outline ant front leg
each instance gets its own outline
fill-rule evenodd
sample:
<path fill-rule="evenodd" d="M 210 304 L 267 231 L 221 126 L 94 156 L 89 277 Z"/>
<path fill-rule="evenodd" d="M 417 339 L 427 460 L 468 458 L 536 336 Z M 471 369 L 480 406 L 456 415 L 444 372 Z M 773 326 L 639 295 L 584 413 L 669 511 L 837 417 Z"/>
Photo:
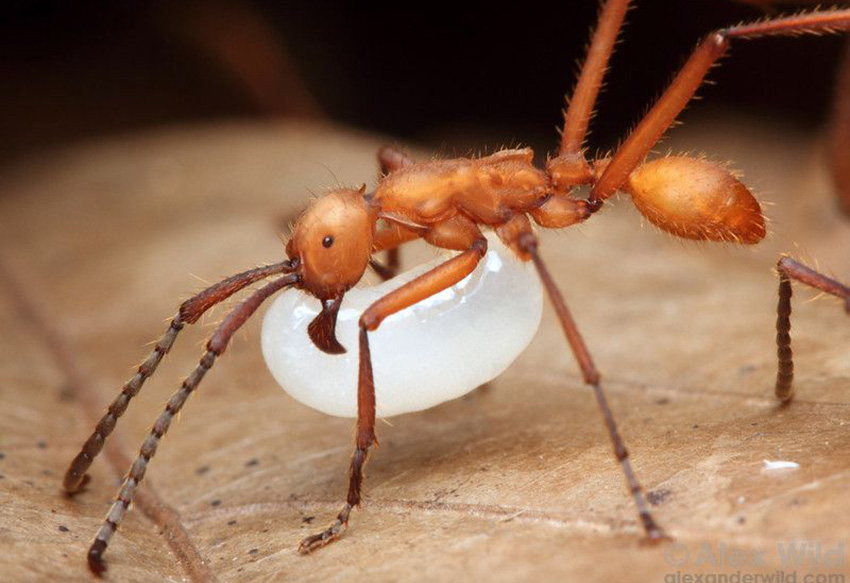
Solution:
<path fill-rule="evenodd" d="M 645 542 L 654 544 L 670 538 L 656 522 L 652 516 L 642 489 L 636 477 L 630 461 L 628 451 L 619 432 L 605 392 L 601 384 L 601 378 L 599 373 L 561 293 L 550 274 L 538 252 L 538 241 L 535 235 L 529 231 L 518 236 L 517 245 L 521 251 L 531 257 L 559 319 L 566 338 L 582 372 L 584 382 L 592 387 L 614 450 L 615 455 L 622 468 L 630 492 L 635 502 L 646 535 Z"/>
<path fill-rule="evenodd" d="M 374 381 L 368 333 L 377 330 L 384 319 L 458 283 L 473 271 L 487 251 L 487 241 L 469 219 L 455 217 L 436 227 L 425 236 L 429 242 L 447 248 L 456 248 L 466 241 L 464 252 L 416 278 L 376 301 L 365 310 L 360 319 L 358 393 L 358 415 L 356 429 L 355 449 L 350 463 L 348 492 L 346 502 L 334 523 L 322 532 L 305 538 L 299 545 L 299 552 L 307 554 L 336 540 L 347 525 L 352 509 L 360 505 L 363 477 L 363 469 L 371 446 L 378 443 L 375 433 L 376 406 Z"/>
<path fill-rule="evenodd" d="M 822 291 L 843 299 L 845 311 L 850 315 L 850 288 L 841 283 L 822 274 L 788 257 L 781 257 L 777 265 L 777 269 L 779 276 L 779 283 L 776 331 L 776 336 L 778 363 L 775 390 L 776 397 L 784 404 L 790 402 L 794 395 L 793 385 L 794 371 L 793 356 L 790 333 L 791 325 L 790 321 L 792 289 L 791 283 L 792 279 Z"/>
<path fill-rule="evenodd" d="M 127 381 L 75 458 L 71 463 L 64 477 L 63 486 L 70 495 L 77 492 L 89 481 L 86 472 L 102 449 L 108 436 L 112 433 L 119 419 L 127 409 L 131 400 L 139 393 L 145 381 L 154 373 L 164 356 L 169 352 L 179 333 L 186 324 L 193 324 L 208 310 L 252 283 L 293 269 L 290 261 L 252 269 L 230 277 L 206 289 L 183 303 L 170 323 L 168 330 L 155 346 L 152 352 L 138 368 L 136 374 Z"/>

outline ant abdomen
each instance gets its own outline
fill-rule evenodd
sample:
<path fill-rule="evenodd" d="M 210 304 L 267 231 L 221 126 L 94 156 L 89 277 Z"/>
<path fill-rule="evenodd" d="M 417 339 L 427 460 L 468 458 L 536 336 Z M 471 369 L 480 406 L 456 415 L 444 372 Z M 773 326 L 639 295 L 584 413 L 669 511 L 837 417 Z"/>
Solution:
<path fill-rule="evenodd" d="M 746 186 L 724 167 L 704 159 L 681 156 L 672 156 L 649 162 L 636 169 L 622 189 L 631 195 L 636 206 L 649 221 L 663 230 L 677 236 L 689 239 L 755 244 L 765 237 L 765 223 L 759 203 Z"/>

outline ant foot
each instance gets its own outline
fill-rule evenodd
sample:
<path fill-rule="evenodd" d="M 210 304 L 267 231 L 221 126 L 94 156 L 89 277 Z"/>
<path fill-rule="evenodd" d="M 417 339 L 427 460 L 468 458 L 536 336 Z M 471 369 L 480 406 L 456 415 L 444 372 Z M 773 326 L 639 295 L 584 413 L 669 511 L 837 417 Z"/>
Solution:
<path fill-rule="evenodd" d="M 647 529 L 646 534 L 639 543 L 643 546 L 655 546 L 662 543 L 671 542 L 675 539 L 667 534 L 661 528 L 654 524 L 652 528 Z"/>
<path fill-rule="evenodd" d="M 102 556 L 106 549 L 107 545 L 105 541 L 98 539 L 93 542 L 90 548 L 87 556 L 89 568 L 96 577 L 100 578 L 107 569 L 106 565 L 103 560 Z"/>
<path fill-rule="evenodd" d="M 341 535 L 343 529 L 347 527 L 349 515 L 352 507 L 350 504 L 346 504 L 343 508 L 335 522 L 328 528 L 320 533 L 307 537 L 300 542 L 298 552 L 303 555 L 309 554 L 325 546 L 338 539 Z"/>

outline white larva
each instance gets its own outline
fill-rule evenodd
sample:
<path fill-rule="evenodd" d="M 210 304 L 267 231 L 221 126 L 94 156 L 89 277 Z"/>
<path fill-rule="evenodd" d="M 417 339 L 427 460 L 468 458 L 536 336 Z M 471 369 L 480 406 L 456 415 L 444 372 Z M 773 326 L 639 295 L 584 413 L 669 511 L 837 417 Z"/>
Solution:
<path fill-rule="evenodd" d="M 377 417 L 384 417 L 422 410 L 463 395 L 502 373 L 528 345 L 539 327 L 542 310 L 542 289 L 532 264 L 521 261 L 494 236 L 488 234 L 489 250 L 474 272 L 456 285 L 386 319 L 377 330 L 369 334 L 375 382 Z M 262 352 L 268 367 L 279 384 L 295 399 L 308 406 L 333 416 L 352 417 L 357 416 L 358 318 L 372 302 L 444 261 L 443 257 L 404 273 L 379 285 L 357 287 L 346 293 L 338 318 L 337 337 L 348 352 L 341 355 L 329 355 L 316 348 L 308 337 L 307 326 L 319 312 L 321 302 L 300 290 L 290 289 L 280 295 L 266 313 L 262 328 Z"/>

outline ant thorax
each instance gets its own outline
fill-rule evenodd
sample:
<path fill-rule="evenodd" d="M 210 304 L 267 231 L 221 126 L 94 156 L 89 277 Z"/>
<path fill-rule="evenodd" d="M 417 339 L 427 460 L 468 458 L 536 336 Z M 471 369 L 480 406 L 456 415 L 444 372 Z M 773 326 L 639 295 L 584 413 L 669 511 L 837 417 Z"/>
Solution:
<path fill-rule="evenodd" d="M 459 211 L 472 218 L 477 224 L 496 225 L 504 223 L 517 212 L 525 212 L 537 206 L 547 195 L 547 178 L 543 171 L 533 166 L 533 151 L 529 148 L 500 151 L 487 157 L 439 160 L 402 168 L 385 177 L 376 188 L 373 199 L 379 204 L 382 213 L 406 223 L 427 226 L 443 220 Z"/>

